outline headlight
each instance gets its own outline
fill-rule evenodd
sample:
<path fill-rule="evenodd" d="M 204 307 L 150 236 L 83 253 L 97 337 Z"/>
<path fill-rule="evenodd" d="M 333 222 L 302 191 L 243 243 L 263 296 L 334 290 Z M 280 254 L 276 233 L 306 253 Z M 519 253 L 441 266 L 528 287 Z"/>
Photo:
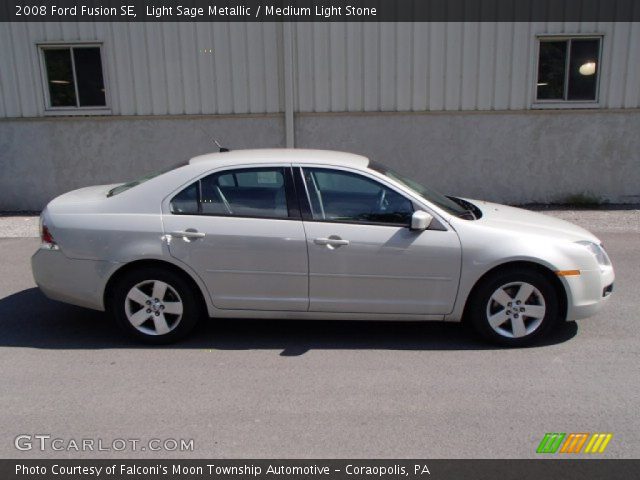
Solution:
<path fill-rule="evenodd" d="M 588 249 L 592 253 L 596 259 L 598 264 L 602 266 L 608 266 L 612 264 L 606 252 L 602 246 L 598 244 L 588 241 L 579 241 L 578 244 L 582 245 Z"/>

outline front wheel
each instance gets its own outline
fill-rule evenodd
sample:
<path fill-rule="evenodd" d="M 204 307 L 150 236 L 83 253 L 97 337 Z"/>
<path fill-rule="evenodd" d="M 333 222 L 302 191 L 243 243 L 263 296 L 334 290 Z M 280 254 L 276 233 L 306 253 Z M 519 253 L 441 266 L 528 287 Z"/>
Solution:
<path fill-rule="evenodd" d="M 559 304 L 558 295 L 554 287 L 544 275 L 536 271 L 508 270 L 494 274 L 482 282 L 472 295 L 467 312 L 470 322 L 477 332 L 487 340 L 505 346 L 521 347 L 533 344 L 546 334 L 557 322 L 559 315 Z"/>
<path fill-rule="evenodd" d="M 120 327 L 137 340 L 152 344 L 165 344 L 175 342 L 190 332 L 196 324 L 201 314 L 198 301 L 191 286 L 179 275 L 171 271 L 158 268 L 143 268 L 125 273 L 118 281 L 109 300 L 109 311 Z"/>

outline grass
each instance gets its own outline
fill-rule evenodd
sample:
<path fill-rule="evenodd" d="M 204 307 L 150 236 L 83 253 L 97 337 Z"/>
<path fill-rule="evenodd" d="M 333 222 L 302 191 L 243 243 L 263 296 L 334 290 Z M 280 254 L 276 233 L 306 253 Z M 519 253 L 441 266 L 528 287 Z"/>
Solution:
<path fill-rule="evenodd" d="M 591 194 L 587 192 L 572 194 L 567 196 L 560 199 L 558 203 L 565 206 L 569 206 L 582 208 L 587 207 L 601 207 L 609 203 L 609 201 L 598 196 Z"/>

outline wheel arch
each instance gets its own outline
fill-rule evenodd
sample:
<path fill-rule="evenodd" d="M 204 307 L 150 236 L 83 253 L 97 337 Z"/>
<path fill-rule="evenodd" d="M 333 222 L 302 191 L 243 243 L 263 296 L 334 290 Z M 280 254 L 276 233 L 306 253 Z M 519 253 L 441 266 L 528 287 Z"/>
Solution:
<path fill-rule="evenodd" d="M 466 298 L 461 321 L 465 322 L 467 317 L 467 310 L 472 299 L 480 285 L 490 277 L 500 272 L 510 270 L 533 270 L 545 276 L 558 294 L 559 308 L 559 316 L 561 320 L 566 318 L 568 306 L 568 296 L 565 286 L 557 275 L 548 266 L 529 260 L 518 260 L 507 262 L 494 266 L 477 279 Z"/>
<path fill-rule="evenodd" d="M 119 279 L 129 272 L 138 269 L 152 267 L 170 270 L 184 278 L 194 289 L 197 297 L 201 303 L 203 309 L 210 315 L 209 303 L 207 299 L 208 292 L 205 291 L 203 286 L 189 273 L 184 269 L 174 263 L 158 259 L 139 259 L 123 264 L 112 273 L 107 281 L 103 290 L 103 304 L 106 308 L 113 290 Z"/>

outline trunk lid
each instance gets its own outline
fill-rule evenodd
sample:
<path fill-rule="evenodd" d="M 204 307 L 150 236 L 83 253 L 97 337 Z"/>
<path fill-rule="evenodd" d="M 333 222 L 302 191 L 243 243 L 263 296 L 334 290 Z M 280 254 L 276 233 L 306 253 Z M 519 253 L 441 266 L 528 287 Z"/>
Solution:
<path fill-rule="evenodd" d="M 55 198 L 49 203 L 47 207 L 50 211 L 64 213 L 68 210 L 76 211 L 79 207 L 94 204 L 106 200 L 108 192 L 113 188 L 122 184 L 110 184 L 108 185 L 99 185 L 82 188 L 65 193 Z"/>

